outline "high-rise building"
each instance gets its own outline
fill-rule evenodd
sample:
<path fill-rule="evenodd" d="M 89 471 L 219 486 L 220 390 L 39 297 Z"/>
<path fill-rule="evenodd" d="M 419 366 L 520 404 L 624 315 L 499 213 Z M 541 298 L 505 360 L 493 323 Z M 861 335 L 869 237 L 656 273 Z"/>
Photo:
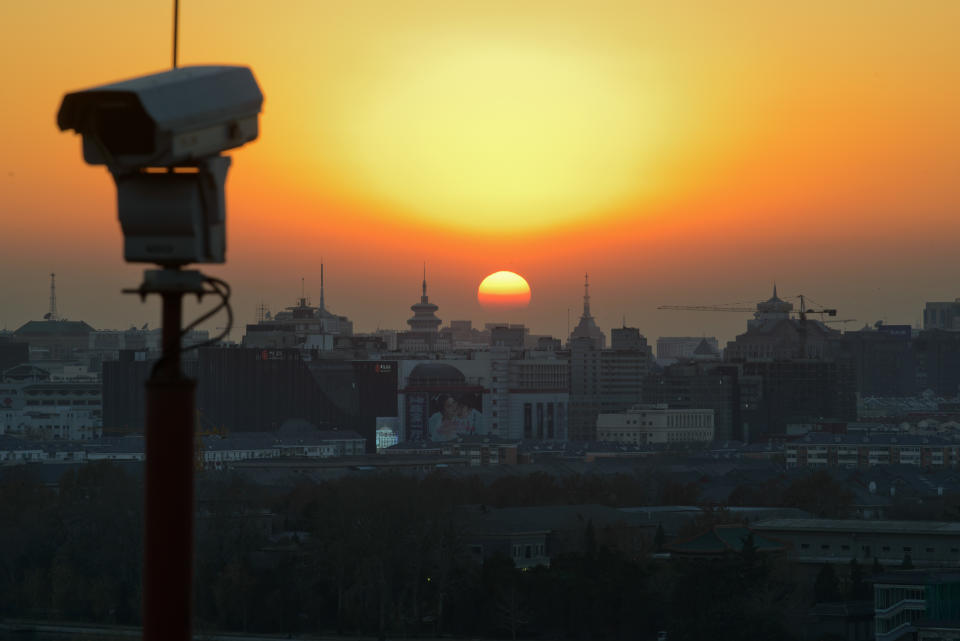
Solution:
<path fill-rule="evenodd" d="M 647 376 L 644 387 L 644 403 L 664 404 L 673 409 L 712 409 L 714 418 L 714 437 L 719 440 L 743 440 L 740 391 L 740 365 L 725 364 L 715 360 L 699 360 L 692 357 L 677 362 Z"/>
<path fill-rule="evenodd" d="M 645 339 L 636 328 L 622 328 L 614 331 L 616 347 L 609 349 L 598 348 L 598 341 L 587 335 L 572 338 L 569 344 L 570 372 L 570 426 L 569 439 L 574 440 L 594 440 L 596 436 L 597 417 L 601 413 L 612 413 L 624 411 L 643 401 L 643 385 L 653 357 Z"/>
<path fill-rule="evenodd" d="M 960 332 L 938 329 L 922 330 L 913 342 L 917 365 L 917 383 L 920 390 L 930 389 L 939 396 L 952 397 L 960 393 Z"/>
<path fill-rule="evenodd" d="M 923 328 L 926 330 L 936 329 L 947 330 L 960 330 L 960 297 L 952 302 L 927 302 L 924 309 L 923 316 Z"/>
<path fill-rule="evenodd" d="M 866 327 L 858 331 L 846 331 L 835 343 L 833 351 L 837 361 L 851 370 L 855 378 L 857 393 L 862 397 L 903 397 L 915 395 L 919 391 L 917 380 L 917 361 L 912 338 L 912 328 L 908 325 L 881 325 L 874 328 Z"/>
<path fill-rule="evenodd" d="M 359 361 L 319 358 L 320 353 L 306 350 L 268 350 L 236 348 L 210 348 L 200 350 L 197 378 L 197 405 L 201 426 L 223 428 L 230 432 L 275 431 L 289 419 L 302 419 L 324 430 L 338 429 L 355 431 L 365 438 L 370 452 L 374 449 L 377 417 L 396 415 L 397 369 L 394 361 Z"/>
<path fill-rule="evenodd" d="M 605 336 L 599 328 L 591 314 L 590 307 L 589 284 L 588 277 L 585 273 L 583 305 L 583 309 L 581 317 L 578 324 L 571 334 L 568 340 L 568 346 L 569 348 L 576 339 L 586 339 L 590 341 L 595 349 L 603 349 L 605 346 Z"/>
<path fill-rule="evenodd" d="M 756 440 L 764 435 L 786 435 L 789 425 L 810 425 L 824 421 L 854 421 L 857 417 L 857 408 L 854 378 L 850 369 L 834 361 L 810 359 L 794 359 L 775 361 L 748 361 L 740 364 L 742 373 L 741 382 L 742 417 L 744 425 L 744 440 Z"/>
<path fill-rule="evenodd" d="M 840 332 L 828 327 L 822 322 L 808 318 L 794 319 L 790 317 L 794 305 L 779 298 L 774 285 L 773 296 L 765 302 L 758 303 L 754 318 L 748 321 L 746 332 L 727 344 L 725 359 L 729 361 L 773 361 L 789 359 L 822 359 L 830 357 L 830 343 L 840 336 Z"/>

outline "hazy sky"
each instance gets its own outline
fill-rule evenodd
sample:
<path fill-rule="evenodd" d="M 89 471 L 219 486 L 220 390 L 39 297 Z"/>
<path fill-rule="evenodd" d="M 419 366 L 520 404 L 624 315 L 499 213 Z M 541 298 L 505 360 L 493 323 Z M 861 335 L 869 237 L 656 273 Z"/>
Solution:
<path fill-rule="evenodd" d="M 604 330 L 625 320 L 649 336 L 714 333 L 727 340 L 745 326 L 746 315 L 656 311 L 659 304 L 708 304 L 764 300 L 776 280 L 782 295 L 803 293 L 859 322 L 916 323 L 924 301 L 959 297 L 960 167 L 960 3 L 955 1 L 669 2 L 457 2 L 445 1 L 265 2 L 181 0 L 181 62 L 251 65 L 266 96 L 260 140 L 236 151 L 228 182 L 228 264 L 207 269 L 233 283 L 238 323 L 251 322 L 261 300 L 275 311 L 294 302 L 304 276 L 308 295 L 318 300 L 320 257 L 326 264 L 328 308 L 352 318 L 358 330 L 402 326 L 419 294 L 422 263 L 441 319 L 495 320 L 476 303 L 476 286 L 485 275 L 504 268 L 519 272 L 533 288 L 530 307 L 510 319 L 559 336 L 579 314 L 584 270 L 591 272 L 593 313 Z M 13 328 L 46 312 L 49 272 L 57 272 L 60 312 L 103 328 L 158 321 L 160 305 L 120 296 L 120 288 L 138 285 L 141 266 L 124 266 L 113 184 L 105 168 L 84 165 L 77 136 L 58 132 L 54 120 L 63 92 L 164 69 L 170 63 L 171 0 L 0 2 L 0 129 L 0 327 Z"/>

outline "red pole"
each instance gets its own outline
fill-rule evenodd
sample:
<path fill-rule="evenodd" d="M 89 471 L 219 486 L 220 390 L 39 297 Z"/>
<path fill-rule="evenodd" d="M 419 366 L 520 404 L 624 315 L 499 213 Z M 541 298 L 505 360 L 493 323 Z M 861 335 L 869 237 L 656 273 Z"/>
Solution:
<path fill-rule="evenodd" d="M 146 387 L 146 517 L 144 541 L 143 615 L 144 641 L 189 641 L 192 637 L 192 601 L 194 494 L 193 464 L 195 383 L 180 373 L 180 339 L 182 308 L 182 292 L 163 292 L 163 357 Z"/>

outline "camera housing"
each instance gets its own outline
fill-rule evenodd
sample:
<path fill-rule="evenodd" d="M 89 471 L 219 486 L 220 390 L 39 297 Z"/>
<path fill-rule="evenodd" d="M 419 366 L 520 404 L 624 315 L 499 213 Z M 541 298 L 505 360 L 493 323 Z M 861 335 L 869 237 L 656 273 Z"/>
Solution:
<path fill-rule="evenodd" d="M 83 136 L 83 157 L 91 165 L 107 165 L 117 185 L 119 217 L 125 240 L 124 254 L 127 261 L 156 263 L 166 266 L 177 266 L 193 262 L 225 262 L 225 213 L 224 186 L 230 159 L 218 154 L 256 139 L 259 133 L 258 119 L 264 99 L 250 68 L 236 66 L 189 66 L 66 94 L 56 119 L 60 130 L 72 129 Z"/>

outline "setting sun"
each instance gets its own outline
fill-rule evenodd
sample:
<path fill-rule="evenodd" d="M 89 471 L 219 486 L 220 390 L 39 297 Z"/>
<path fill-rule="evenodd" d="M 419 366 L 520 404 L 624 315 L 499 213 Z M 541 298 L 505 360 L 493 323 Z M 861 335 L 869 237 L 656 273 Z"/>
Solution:
<path fill-rule="evenodd" d="M 506 310 L 526 307 L 529 303 L 531 296 L 531 291 L 528 283 L 523 277 L 511 271 L 498 271 L 486 277 L 479 285 L 477 297 L 481 305 L 488 310 Z"/>

